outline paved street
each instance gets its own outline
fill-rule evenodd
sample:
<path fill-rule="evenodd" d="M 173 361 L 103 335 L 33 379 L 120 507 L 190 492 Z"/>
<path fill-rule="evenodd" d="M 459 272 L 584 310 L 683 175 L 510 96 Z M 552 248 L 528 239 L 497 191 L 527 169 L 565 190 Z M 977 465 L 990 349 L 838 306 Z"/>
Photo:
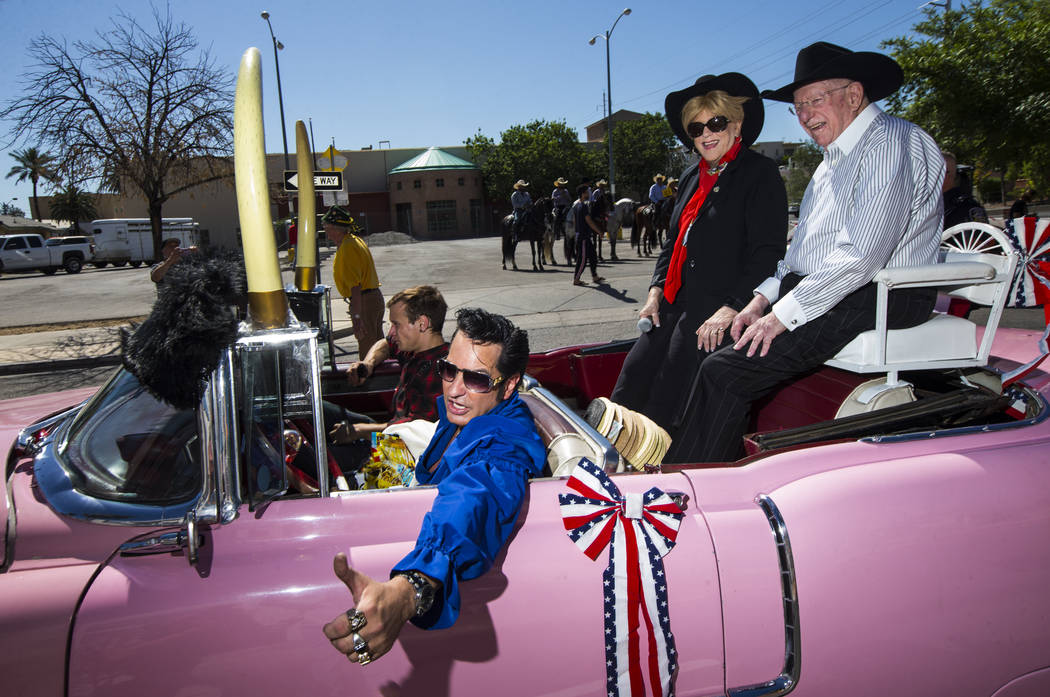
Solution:
<path fill-rule="evenodd" d="M 430 283 L 440 287 L 452 310 L 466 306 L 480 306 L 506 315 L 529 332 L 532 350 L 541 351 L 572 344 L 636 337 L 636 314 L 644 299 L 655 258 L 639 259 L 625 242 L 617 246 L 621 262 L 600 264 L 599 273 L 608 279 L 601 286 L 573 287 L 571 269 L 563 265 L 532 272 L 528 245 L 520 244 L 517 251 L 518 272 L 500 270 L 500 239 L 488 238 L 373 246 L 372 250 L 386 296 L 411 285 Z M 42 360 L 47 371 L 0 378 L 0 399 L 101 383 L 113 368 L 53 370 L 45 362 L 116 353 L 119 321 L 112 326 L 55 330 L 47 325 L 90 320 L 119 320 L 148 314 L 154 295 L 147 268 L 86 268 L 80 275 L 5 274 L 0 280 L 0 365 Z M 357 353 L 343 301 L 333 289 L 333 317 L 337 333 L 348 335 L 337 342 L 341 349 Z M 1041 308 L 1005 311 L 1002 325 L 1038 329 L 1044 327 Z M 331 284 L 331 253 L 322 252 L 321 280 Z M 36 326 L 3 336 L 3 328 Z M 975 311 L 972 318 L 982 323 L 987 312 Z M 286 282 L 292 282 L 292 270 L 283 271 Z M 563 262 L 559 247 L 555 254 Z"/>
<path fill-rule="evenodd" d="M 561 264 L 541 272 L 532 272 L 528 244 L 518 245 L 517 258 L 520 272 L 500 270 L 500 239 L 490 238 L 375 246 L 372 250 L 386 297 L 405 287 L 429 282 L 440 287 L 450 305 L 449 329 L 454 308 L 477 305 L 506 315 L 529 332 L 532 350 L 547 350 L 568 344 L 626 338 L 636 335 L 635 317 L 646 292 L 655 258 L 638 259 L 626 243 L 620 245 L 621 262 L 600 264 L 599 273 L 608 279 L 602 286 L 573 287 L 571 269 Z M 0 336 L 0 362 L 65 360 L 84 355 L 103 355 L 114 350 L 118 324 L 110 327 L 48 331 L 48 325 L 89 320 L 116 320 L 147 315 L 155 293 L 146 268 L 86 268 L 80 275 L 5 274 L 0 280 L 0 302 L 4 308 L 0 328 L 32 326 L 13 335 Z M 112 368 L 58 371 L 0 378 L 0 399 L 102 382 Z M 350 328 L 344 303 L 333 288 L 333 314 L 337 330 Z M 321 280 L 330 284 L 332 255 L 322 250 Z M 357 351 L 352 334 L 337 343 L 342 349 Z M 286 282 L 292 282 L 292 270 L 282 271 Z M 555 256 L 564 263 L 559 247 Z"/>

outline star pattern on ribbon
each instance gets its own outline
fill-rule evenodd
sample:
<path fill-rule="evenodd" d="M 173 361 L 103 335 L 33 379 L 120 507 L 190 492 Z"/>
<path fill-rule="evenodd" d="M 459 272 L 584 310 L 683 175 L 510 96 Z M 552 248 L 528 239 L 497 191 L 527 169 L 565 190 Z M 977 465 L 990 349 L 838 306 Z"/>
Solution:
<path fill-rule="evenodd" d="M 1048 342 L 1050 335 L 1050 220 L 1038 220 L 1034 217 L 1024 217 L 1005 221 L 1004 232 L 1019 255 L 1008 303 L 1012 307 L 1031 307 L 1042 305 L 1047 326 L 1039 342 L 1041 355 L 1003 376 L 1003 386 L 1007 387 L 1031 372 L 1043 362 L 1050 353 Z"/>
<path fill-rule="evenodd" d="M 643 493 L 622 494 L 603 469 L 582 458 L 567 483 L 568 488 L 576 493 L 559 494 L 563 522 L 571 540 L 593 561 L 609 547 L 609 563 L 603 573 L 604 637 L 606 660 L 607 696 L 614 697 L 645 694 L 643 673 L 648 672 L 650 686 L 655 697 L 673 697 L 674 680 L 677 670 L 677 654 L 670 624 L 668 597 L 663 558 L 674 546 L 683 515 L 681 508 L 669 495 L 655 487 Z M 648 661 L 642 665 L 640 630 L 644 621 Z"/>

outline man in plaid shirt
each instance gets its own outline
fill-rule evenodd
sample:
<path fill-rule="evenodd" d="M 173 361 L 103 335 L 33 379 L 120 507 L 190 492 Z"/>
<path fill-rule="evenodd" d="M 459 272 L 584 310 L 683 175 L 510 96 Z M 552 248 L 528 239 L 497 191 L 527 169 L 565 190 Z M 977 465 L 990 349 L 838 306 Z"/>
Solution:
<path fill-rule="evenodd" d="M 392 424 L 419 419 L 437 421 L 436 399 L 442 394 L 442 384 L 436 369 L 437 360 L 447 357 L 449 344 L 443 340 L 442 331 L 447 305 L 439 291 L 434 286 L 423 285 L 404 290 L 394 295 L 387 303 L 391 327 L 386 337 L 373 345 L 362 361 L 351 364 L 348 375 L 351 385 L 359 385 L 372 375 L 376 367 L 389 358 L 397 360 L 401 367 L 401 377 L 393 397 L 390 417 L 386 423 L 358 421 L 359 415 L 347 413 L 347 420 L 337 426 L 331 434 L 334 443 L 342 444 L 369 437 L 371 433 L 381 431 Z"/>

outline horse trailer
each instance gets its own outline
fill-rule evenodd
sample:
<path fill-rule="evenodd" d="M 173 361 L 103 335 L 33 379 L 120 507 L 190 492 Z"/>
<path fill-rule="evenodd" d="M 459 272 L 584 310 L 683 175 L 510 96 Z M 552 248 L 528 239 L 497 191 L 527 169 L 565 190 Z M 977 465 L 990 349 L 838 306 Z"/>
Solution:
<path fill-rule="evenodd" d="M 149 263 L 156 258 L 153 242 L 150 219 L 128 219 L 104 219 L 91 221 L 89 232 L 95 238 L 95 248 L 94 265 L 100 268 L 108 264 L 119 266 L 129 263 L 134 267 L 140 266 L 143 262 Z M 163 218 L 161 239 L 178 238 L 182 247 L 199 246 L 201 242 L 199 226 L 192 218 Z"/>

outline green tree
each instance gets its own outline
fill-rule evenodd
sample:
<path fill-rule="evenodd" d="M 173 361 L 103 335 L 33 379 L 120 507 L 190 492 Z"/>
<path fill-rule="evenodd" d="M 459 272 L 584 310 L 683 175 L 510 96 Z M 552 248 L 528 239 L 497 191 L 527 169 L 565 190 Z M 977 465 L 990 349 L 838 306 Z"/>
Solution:
<path fill-rule="evenodd" d="M 97 216 L 95 204 L 95 195 L 82 190 L 76 184 L 68 184 L 65 188 L 52 196 L 50 207 L 50 214 L 53 220 L 69 221 L 72 228 L 77 228 L 79 222 L 94 220 Z"/>
<path fill-rule="evenodd" d="M 1003 171 L 1010 178 L 1027 175 L 1036 187 L 1045 191 L 1050 184 L 1050 147 L 1046 135 L 1050 130 L 1050 82 L 1047 78 L 1047 67 L 1050 63 L 1050 4 L 1044 0 L 981 0 L 952 11 L 927 8 L 924 19 L 913 28 L 922 38 L 901 37 L 883 42 L 904 69 L 905 83 L 889 101 L 889 109 L 922 126 L 945 148 L 954 152 L 961 162 L 970 161 L 977 166 L 978 172 Z"/>
<path fill-rule="evenodd" d="M 678 142 L 666 119 L 662 114 L 646 113 L 641 119 L 615 123 L 613 129 L 613 144 L 617 197 L 628 196 L 637 200 L 645 199 L 656 173 L 678 177 L 685 165 L 685 157 L 677 146 Z M 603 154 L 608 152 L 608 141 L 604 140 Z M 606 165 L 607 156 L 600 159 Z"/>
<path fill-rule="evenodd" d="M 823 160 L 823 151 L 813 140 L 799 144 L 792 153 L 789 159 L 785 184 L 789 201 L 800 202 L 815 170 Z"/>
<path fill-rule="evenodd" d="M 0 204 L 0 215 L 4 215 L 18 217 L 26 217 L 23 209 L 16 205 L 5 202 Z"/>
<path fill-rule="evenodd" d="M 562 121 L 551 122 L 536 120 L 524 125 L 515 125 L 500 134 L 500 143 L 479 132 L 464 142 L 473 160 L 481 169 L 487 195 L 490 201 L 507 202 L 517 179 L 523 179 L 530 183 L 530 189 L 534 199 L 548 195 L 557 177 L 566 177 L 573 189 L 582 179 L 592 177 L 597 160 L 578 139 L 577 132 Z"/>
<path fill-rule="evenodd" d="M 0 112 L 0 118 L 12 123 L 14 140 L 35 140 L 58 153 L 65 180 L 79 184 L 89 180 L 112 187 L 118 180 L 124 190 L 138 190 L 146 201 L 152 225 L 155 250 L 160 250 L 162 207 L 172 196 L 206 183 L 232 175 L 232 74 L 216 65 L 208 51 L 200 51 L 191 28 L 154 9 L 154 25 L 147 30 L 123 12 L 112 20 L 109 30 L 97 32 L 93 38 L 70 43 L 43 34 L 31 42 L 29 50 L 38 68 L 23 77 L 24 95 L 8 102 Z"/>
<path fill-rule="evenodd" d="M 16 182 L 20 183 L 28 179 L 32 182 L 33 196 L 31 207 L 37 208 L 33 212 L 33 219 L 40 220 L 39 204 L 37 200 L 38 192 L 38 182 L 42 179 L 46 181 L 53 181 L 57 179 L 57 174 L 54 168 L 56 158 L 47 153 L 39 151 L 36 147 L 28 147 L 22 150 L 11 153 L 11 157 L 15 159 L 18 164 L 9 171 L 5 178 L 17 177 Z"/>

